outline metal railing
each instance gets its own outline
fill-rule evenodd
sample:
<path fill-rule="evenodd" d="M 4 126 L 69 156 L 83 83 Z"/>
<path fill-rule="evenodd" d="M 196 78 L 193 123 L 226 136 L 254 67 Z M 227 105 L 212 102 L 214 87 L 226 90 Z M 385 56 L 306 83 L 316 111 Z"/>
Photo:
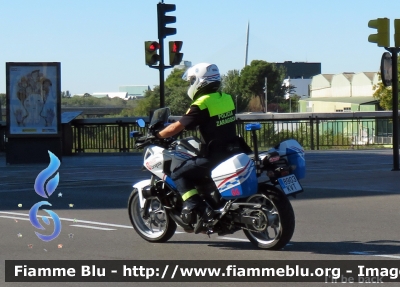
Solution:
<path fill-rule="evenodd" d="M 237 130 L 249 144 L 251 142 L 249 133 L 245 131 L 245 124 L 251 122 L 260 122 L 262 127 L 258 132 L 258 145 L 262 148 L 268 148 L 286 139 L 294 138 L 306 149 L 316 150 L 323 149 L 378 148 L 391 147 L 392 141 L 392 125 L 391 120 L 392 112 L 357 112 L 353 113 L 330 114 L 314 113 L 290 114 L 238 114 Z M 129 138 L 129 132 L 136 129 L 146 133 L 146 128 L 139 128 L 135 123 L 137 118 L 123 118 L 113 119 L 106 119 L 76 120 L 72 122 L 73 138 L 73 153 L 88 152 L 135 152 L 133 140 Z M 198 131 L 187 131 L 180 136 L 184 137 L 194 135 L 199 136 Z M 180 117 L 171 117 L 172 120 L 178 120 Z"/>
<path fill-rule="evenodd" d="M 274 114 L 237 114 L 237 132 L 242 135 L 249 144 L 251 144 L 250 135 L 245 129 L 245 124 L 251 122 L 260 122 L 262 127 L 257 133 L 258 137 L 258 144 L 261 149 L 266 149 L 273 146 L 286 139 L 292 138 L 297 140 L 306 149 L 316 150 L 323 149 L 333 149 L 392 148 L 392 112 L 350 112 L 346 113 L 298 113 L 284 114 L 280 113 Z M 79 119 L 73 120 L 70 124 L 63 126 L 63 138 L 64 152 L 67 148 L 67 153 L 94 153 L 117 152 L 134 152 L 134 142 L 129 136 L 129 131 L 138 130 L 145 133 L 147 129 L 138 127 L 136 123 L 137 118 L 130 117 L 128 118 L 111 118 Z M 182 137 L 195 135 L 199 136 L 198 131 L 188 131 L 183 133 Z M 0 130 L 0 137 L 4 139 L 5 127 Z M 4 142 L 0 141 L 0 149 L 4 149 Z M 174 116 L 170 120 L 178 120 L 180 116 Z M 147 123 L 149 118 L 143 118 Z"/>

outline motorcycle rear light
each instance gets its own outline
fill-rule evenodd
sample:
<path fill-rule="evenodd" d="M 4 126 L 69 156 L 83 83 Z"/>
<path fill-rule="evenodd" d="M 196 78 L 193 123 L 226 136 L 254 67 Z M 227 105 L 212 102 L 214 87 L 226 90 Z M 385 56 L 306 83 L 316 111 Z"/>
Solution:
<path fill-rule="evenodd" d="M 290 174 L 289 171 L 285 170 L 282 170 L 281 172 L 281 176 L 286 176 Z"/>

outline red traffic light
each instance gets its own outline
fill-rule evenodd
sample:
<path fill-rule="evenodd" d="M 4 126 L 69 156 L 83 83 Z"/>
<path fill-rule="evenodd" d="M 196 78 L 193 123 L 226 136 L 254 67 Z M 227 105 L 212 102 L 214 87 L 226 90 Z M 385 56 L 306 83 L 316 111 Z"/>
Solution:
<path fill-rule="evenodd" d="M 183 43 L 182 41 L 171 41 L 170 43 L 172 42 L 172 51 L 173 53 L 177 53 L 180 52 L 180 51 L 182 47 Z"/>
<path fill-rule="evenodd" d="M 145 41 L 145 61 L 146 65 L 152 66 L 160 60 L 160 56 L 157 54 L 157 50 L 160 49 L 160 46 L 158 42 L 154 41 Z"/>
<path fill-rule="evenodd" d="M 151 42 L 148 46 L 148 50 L 149 52 L 153 52 L 159 49 L 160 47 L 159 43 L 157 42 Z"/>
<path fill-rule="evenodd" d="M 179 42 L 175 42 L 173 43 L 172 52 L 176 53 L 180 51 L 181 47 L 179 46 L 182 46 L 177 43 Z"/>
<path fill-rule="evenodd" d="M 170 41 L 169 44 L 169 55 L 170 65 L 172 66 L 179 65 L 183 58 L 183 53 L 180 53 L 183 43 L 182 41 Z"/>

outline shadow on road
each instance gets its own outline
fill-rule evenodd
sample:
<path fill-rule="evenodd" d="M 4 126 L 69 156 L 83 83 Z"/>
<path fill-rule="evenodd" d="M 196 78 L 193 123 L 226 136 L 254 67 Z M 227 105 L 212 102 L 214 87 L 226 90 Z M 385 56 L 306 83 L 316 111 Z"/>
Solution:
<path fill-rule="evenodd" d="M 283 249 L 275 252 L 304 252 L 325 255 L 371 255 L 369 256 L 378 255 L 392 255 L 400 252 L 400 241 L 393 241 L 382 240 L 378 241 L 363 242 L 353 241 L 331 242 L 291 242 Z M 214 247 L 223 250 L 263 250 L 256 247 L 251 242 L 232 242 L 228 241 L 214 242 L 211 243 L 206 241 L 169 241 L 168 244 L 198 244 L 207 245 L 210 247 Z"/>
<path fill-rule="evenodd" d="M 93 188 L 88 186 L 65 190 L 60 188 L 54 195 L 47 200 L 53 204 L 53 210 L 69 209 L 70 204 L 74 204 L 74 209 L 127 209 L 128 199 L 132 191 L 132 187 L 128 185 L 115 185 L 111 187 L 104 186 L 100 188 Z M 330 190 L 310 189 L 300 194 L 295 198 L 290 198 L 292 202 L 305 200 L 322 199 L 347 198 L 366 197 L 385 196 L 397 193 L 368 192 L 345 190 Z M 11 210 L 29 210 L 33 204 L 40 200 L 46 200 L 39 196 L 33 191 L 20 191 L 18 192 L 0 192 L 0 210 L 6 211 Z M 18 208 L 18 204 L 22 204 L 22 208 Z"/>

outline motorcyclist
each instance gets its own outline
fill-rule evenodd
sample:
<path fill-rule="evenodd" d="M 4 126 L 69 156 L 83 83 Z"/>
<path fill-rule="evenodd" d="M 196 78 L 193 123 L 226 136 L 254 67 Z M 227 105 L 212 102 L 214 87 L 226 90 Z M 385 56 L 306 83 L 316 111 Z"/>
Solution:
<path fill-rule="evenodd" d="M 221 78 L 218 67 L 214 64 L 204 63 L 200 63 L 187 70 L 182 78 L 190 83 L 187 94 L 193 100 L 187 112 L 183 115 L 179 121 L 171 124 L 162 130 L 158 132 L 155 136 L 159 138 L 167 138 L 175 135 L 186 129 L 192 129 L 198 127 L 201 136 L 202 144 L 205 148 L 200 156 L 194 157 L 185 161 L 179 166 L 172 171 L 171 178 L 174 182 L 184 201 L 183 210 L 181 216 L 186 223 L 195 223 L 197 214 L 197 223 L 194 229 L 195 234 L 202 231 L 204 222 L 210 221 L 213 217 L 213 210 L 203 201 L 195 187 L 198 181 L 210 176 L 211 170 L 223 161 L 230 157 L 237 145 L 235 106 L 231 96 L 219 91 L 221 83 Z"/>

